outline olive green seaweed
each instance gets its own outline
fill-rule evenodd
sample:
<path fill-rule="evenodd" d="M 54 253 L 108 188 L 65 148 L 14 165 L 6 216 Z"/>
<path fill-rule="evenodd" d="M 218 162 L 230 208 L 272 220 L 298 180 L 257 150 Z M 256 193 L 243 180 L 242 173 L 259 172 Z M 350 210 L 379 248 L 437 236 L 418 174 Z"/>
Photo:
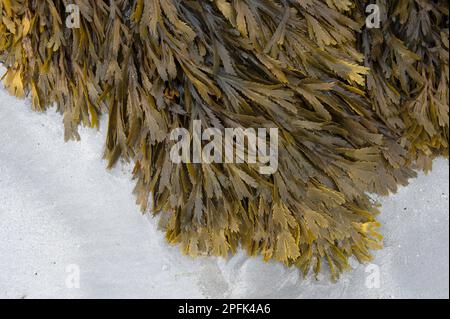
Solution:
<path fill-rule="evenodd" d="M 430 170 L 433 157 L 448 156 L 449 121 L 448 116 L 448 2 L 443 0 L 376 0 L 381 12 L 381 27 L 369 29 L 365 25 L 367 1 L 351 0 L 0 0 L 0 60 L 7 69 L 3 82 L 8 91 L 19 98 L 31 97 L 33 109 L 41 112 L 55 105 L 63 116 L 66 139 L 78 139 L 77 126 L 98 127 L 101 114 L 110 116 L 104 152 L 111 168 L 118 160 L 134 162 L 135 195 L 142 210 L 158 216 L 168 242 L 180 245 L 184 253 L 193 256 L 204 254 L 227 257 L 241 247 L 252 256 L 261 255 L 267 261 L 274 259 L 288 266 L 298 267 L 303 274 L 320 273 L 322 264 L 326 265 L 335 280 L 347 267 L 350 256 L 364 263 L 371 260 L 371 251 L 383 246 L 376 215 L 380 212 L 367 193 L 387 195 L 396 191 L 399 185 L 406 185 L 417 169 Z M 174 128 L 192 129 L 193 120 L 201 120 L 203 127 L 228 128 L 279 128 L 279 168 L 273 175 L 261 175 L 255 163 L 174 164 L 170 159 L 171 142 L 167 137 Z M 66 25 L 68 4 L 76 4 L 80 11 L 80 25 L 74 29 Z"/>

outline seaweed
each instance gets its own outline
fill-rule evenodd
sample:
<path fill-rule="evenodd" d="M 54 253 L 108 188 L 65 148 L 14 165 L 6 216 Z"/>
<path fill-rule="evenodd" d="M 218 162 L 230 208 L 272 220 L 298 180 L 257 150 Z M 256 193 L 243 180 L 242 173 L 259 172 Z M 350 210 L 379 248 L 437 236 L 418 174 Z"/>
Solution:
<path fill-rule="evenodd" d="M 79 138 L 78 125 L 98 128 L 100 115 L 109 115 L 104 155 L 110 168 L 120 160 L 134 162 L 135 195 L 142 210 L 157 216 L 170 244 L 179 244 L 183 252 L 194 257 L 203 254 L 227 257 L 241 247 L 250 254 L 298 268 L 304 274 L 321 272 L 322 264 L 327 265 L 334 280 L 349 267 L 348 259 L 353 256 L 363 263 L 372 260 L 371 250 L 382 248 L 382 236 L 377 232 L 379 208 L 367 194 L 389 195 L 415 175 L 415 168 L 428 170 L 434 156 L 448 155 L 448 5 L 446 1 L 419 0 L 377 1 L 383 15 L 381 29 L 369 29 L 364 24 L 366 2 L 358 0 L 73 0 L 0 0 L 0 60 L 7 69 L 3 82 L 10 93 L 20 98 L 30 97 L 33 109 L 41 112 L 55 105 L 63 116 L 66 140 Z M 169 158 L 174 142 L 167 138 L 174 129 L 183 128 L 192 132 L 195 121 L 200 121 L 204 127 L 241 129 L 278 128 L 278 169 L 272 174 L 260 174 L 260 166 L 247 159 L 238 163 L 175 163 Z M 67 27 L 67 5 L 76 4 L 80 14 L 78 27 Z"/>

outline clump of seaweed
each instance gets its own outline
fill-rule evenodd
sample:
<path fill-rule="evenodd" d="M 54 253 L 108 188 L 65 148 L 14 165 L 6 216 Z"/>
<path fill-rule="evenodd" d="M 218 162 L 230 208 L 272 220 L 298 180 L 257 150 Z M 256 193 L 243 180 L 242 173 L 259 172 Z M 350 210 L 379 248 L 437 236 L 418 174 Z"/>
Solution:
<path fill-rule="evenodd" d="M 437 156 L 448 156 L 449 124 L 448 104 L 449 64 L 449 53 L 448 4 L 444 1 L 413 1 L 407 0 L 391 1 L 383 0 L 377 2 L 383 15 L 382 28 L 364 29 L 360 37 L 359 49 L 365 54 L 365 65 L 371 69 L 367 81 L 367 90 L 376 113 L 395 135 L 400 143 L 408 152 L 409 163 L 427 171 L 431 169 L 432 159 Z M 360 8 L 364 8 L 364 1 L 359 1 Z"/>
<path fill-rule="evenodd" d="M 312 270 L 317 274 L 325 261 L 335 280 L 348 266 L 348 258 L 354 256 L 361 262 L 372 260 L 370 250 L 381 248 L 382 236 L 378 233 L 377 208 L 366 193 L 389 195 L 415 175 L 413 168 L 430 169 L 431 158 L 448 154 L 448 6 L 446 1 L 419 0 L 377 1 L 385 15 L 381 29 L 366 29 L 363 23 L 365 1 L 355 0 L 185 0 L 0 0 L 0 61 L 8 68 L 3 80 L 10 93 L 21 98 L 30 96 L 34 110 L 43 111 L 54 104 L 63 115 L 66 139 L 78 139 L 77 126 L 98 127 L 101 114 L 110 115 L 104 154 L 111 168 L 119 159 L 134 162 L 135 193 L 142 210 L 157 215 L 170 243 L 179 244 L 185 253 L 194 256 L 201 254 L 227 256 L 240 246 L 253 256 L 258 255 L 297 267 L 306 275 Z M 248 162 L 213 164 L 175 163 L 170 159 L 171 142 L 167 137 L 174 128 L 192 129 L 193 120 L 200 120 L 205 127 L 226 128 L 279 128 L 279 169 L 272 175 L 260 175 L 257 165 Z M 66 7 L 74 3 L 80 10 L 80 23 L 75 29 L 65 25 Z"/>

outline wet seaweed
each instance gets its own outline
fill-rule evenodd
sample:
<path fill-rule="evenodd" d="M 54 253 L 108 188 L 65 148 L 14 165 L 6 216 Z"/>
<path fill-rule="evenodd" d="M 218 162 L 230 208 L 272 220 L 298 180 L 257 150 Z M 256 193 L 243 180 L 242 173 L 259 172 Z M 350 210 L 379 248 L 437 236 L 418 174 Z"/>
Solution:
<path fill-rule="evenodd" d="M 322 264 L 326 264 L 334 280 L 349 267 L 348 259 L 353 256 L 363 263 L 372 260 L 371 250 L 382 248 L 382 237 L 378 232 L 378 207 L 367 194 L 389 195 L 415 175 L 414 169 L 430 170 L 433 157 L 448 154 L 448 5 L 446 1 L 419 0 L 377 1 L 382 13 L 381 29 L 369 29 L 364 25 L 366 1 L 355 0 L 71 0 L 0 0 L 0 60 L 7 69 L 3 82 L 10 93 L 20 98 L 30 97 L 33 109 L 41 112 L 55 105 L 63 116 L 66 140 L 79 138 L 78 125 L 98 128 L 100 115 L 109 115 L 105 152 L 110 168 L 120 160 L 134 162 L 135 195 L 142 211 L 157 215 L 169 243 L 179 244 L 183 252 L 192 256 L 203 254 L 227 257 L 241 247 L 252 256 L 260 255 L 267 261 L 272 259 L 297 268 L 304 274 L 320 272 Z M 226 128 L 279 128 L 279 169 L 272 175 L 261 175 L 255 163 L 175 163 L 169 159 L 172 142 L 166 138 L 175 127 L 192 130 L 193 120 L 200 120 L 205 127 Z M 80 24 L 75 28 L 66 27 L 67 7 L 75 3 L 80 11 Z"/>

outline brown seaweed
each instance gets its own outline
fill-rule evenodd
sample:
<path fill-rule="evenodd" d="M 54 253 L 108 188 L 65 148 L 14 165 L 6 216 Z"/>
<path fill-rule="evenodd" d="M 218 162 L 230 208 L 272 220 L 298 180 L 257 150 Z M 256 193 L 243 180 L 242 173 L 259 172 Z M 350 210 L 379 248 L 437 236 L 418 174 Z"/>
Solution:
<path fill-rule="evenodd" d="M 381 248 L 382 241 L 376 216 L 379 212 L 367 193 L 389 195 L 415 175 L 413 168 L 429 169 L 432 157 L 448 154 L 448 5 L 446 1 L 418 0 L 378 1 L 384 15 L 381 30 L 364 27 L 365 1 L 355 0 L 144 0 L 0 0 L 0 61 L 8 68 L 3 80 L 10 93 L 21 98 L 29 96 L 35 111 L 44 111 L 54 105 L 64 117 L 65 139 L 78 139 L 77 126 L 98 127 L 100 115 L 109 115 L 105 154 L 111 168 L 118 160 L 133 161 L 137 201 L 143 211 L 158 215 L 169 243 L 180 244 L 184 253 L 194 256 L 201 254 L 228 256 L 241 246 L 250 256 L 260 255 L 300 269 L 303 274 L 318 273 L 325 261 L 334 279 L 348 267 L 348 258 L 355 257 L 362 263 L 371 260 L 371 250 Z M 279 128 L 279 164 L 277 173 L 262 176 L 254 163 L 172 163 L 169 150 L 174 143 L 166 138 L 174 128 L 192 129 L 194 119 L 206 127 L 225 128 Z M 66 27 L 66 7 L 75 3 L 80 11 L 80 24 L 75 28 Z"/>

